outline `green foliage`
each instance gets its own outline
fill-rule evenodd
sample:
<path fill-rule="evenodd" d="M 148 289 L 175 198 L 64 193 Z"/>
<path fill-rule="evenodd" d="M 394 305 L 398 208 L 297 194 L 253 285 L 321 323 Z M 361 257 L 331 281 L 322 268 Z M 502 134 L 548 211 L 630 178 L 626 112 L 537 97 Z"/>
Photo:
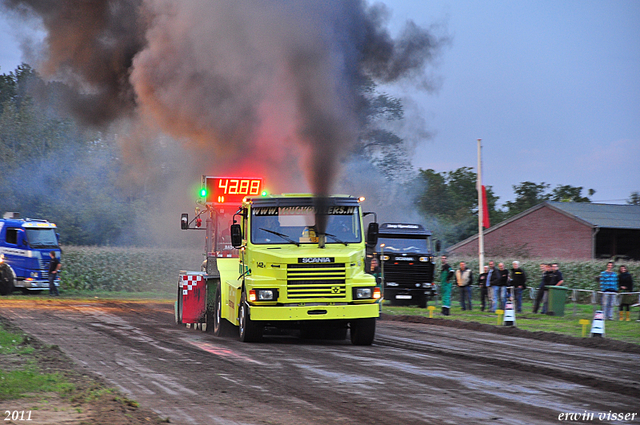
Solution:
<path fill-rule="evenodd" d="M 418 184 L 422 189 L 417 192 L 421 195 L 415 200 L 420 212 L 426 217 L 435 217 L 439 223 L 436 228 L 432 228 L 437 234 L 437 238 L 443 240 L 445 246 L 455 243 L 477 233 L 478 194 L 476 188 L 477 175 L 471 167 L 462 167 L 454 171 L 438 173 L 432 169 L 419 170 Z M 489 214 L 491 222 L 495 223 L 501 220 L 501 214 L 496 209 L 497 198 L 489 185 L 486 189 Z"/>
<path fill-rule="evenodd" d="M 13 364 L 13 367 L 7 368 L 7 364 L 21 363 L 9 360 L 17 354 L 24 356 L 33 352 L 33 348 L 26 344 L 24 335 L 7 331 L 0 323 L 0 400 L 15 399 L 23 396 L 28 393 L 41 392 L 55 392 L 64 393 L 73 388 L 73 385 L 68 383 L 59 373 L 49 374 L 42 374 L 33 362 L 29 362 L 25 365 Z"/>
<path fill-rule="evenodd" d="M 176 284 L 180 270 L 200 270 L 200 266 L 203 260 L 202 252 L 195 250 L 139 248 L 97 247 L 70 246 L 64 248 L 62 261 L 63 267 L 61 274 L 61 289 L 103 291 L 147 292 L 172 293 L 176 290 Z"/>
<path fill-rule="evenodd" d="M 76 245 L 135 244 L 141 242 L 137 234 L 121 224 L 149 214 L 159 204 L 148 199 L 158 200 L 159 185 L 145 183 L 145 190 L 140 190 L 135 183 L 128 181 L 126 188 L 121 182 L 124 174 L 121 151 L 116 142 L 116 135 L 85 129 L 78 126 L 64 106 L 64 99 L 69 88 L 63 84 L 46 82 L 28 65 L 22 64 L 15 72 L 0 76 L 0 168 L 0 214 L 6 211 L 17 211 L 24 217 L 48 219 L 58 225 L 63 242 Z M 164 164 L 157 164 L 158 173 L 171 174 L 173 170 Z M 163 182 L 162 178 L 154 179 L 150 181 Z"/>
<path fill-rule="evenodd" d="M 632 192 L 630 195 L 629 199 L 627 200 L 627 204 L 632 205 L 640 205 L 640 192 Z"/>
<path fill-rule="evenodd" d="M 546 192 L 550 185 L 543 182 L 538 184 L 529 181 L 525 181 L 517 185 L 512 185 L 516 196 L 515 201 L 509 201 L 504 204 L 506 210 L 504 219 L 509 218 L 518 214 L 543 202 L 548 200 L 560 202 L 592 202 L 589 198 L 582 195 L 583 187 L 576 187 L 569 185 L 559 185 L 549 193 Z M 595 190 L 589 188 L 588 192 L 589 196 L 595 195 Z"/>
<path fill-rule="evenodd" d="M 409 152 L 410 148 L 403 139 L 387 128 L 387 124 L 404 119 L 404 110 L 400 100 L 389 95 L 378 91 L 375 83 L 371 80 L 367 80 L 360 88 L 360 92 L 358 112 L 360 131 L 357 142 L 352 153 L 356 157 L 364 158 L 378 168 L 385 177 L 391 180 L 403 180 L 412 173 L 413 169 Z"/>

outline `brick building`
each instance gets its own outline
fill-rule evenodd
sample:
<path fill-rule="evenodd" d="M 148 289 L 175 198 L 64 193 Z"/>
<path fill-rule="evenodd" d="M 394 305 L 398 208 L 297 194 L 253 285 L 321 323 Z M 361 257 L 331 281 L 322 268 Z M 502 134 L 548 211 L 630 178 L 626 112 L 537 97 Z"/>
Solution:
<path fill-rule="evenodd" d="M 640 260 L 640 206 L 546 201 L 484 231 L 485 256 L 509 256 L 563 259 L 584 259 L 607 258 L 619 256 Z M 473 236 L 448 248 L 447 253 L 474 256 L 478 255 L 478 235 Z"/>

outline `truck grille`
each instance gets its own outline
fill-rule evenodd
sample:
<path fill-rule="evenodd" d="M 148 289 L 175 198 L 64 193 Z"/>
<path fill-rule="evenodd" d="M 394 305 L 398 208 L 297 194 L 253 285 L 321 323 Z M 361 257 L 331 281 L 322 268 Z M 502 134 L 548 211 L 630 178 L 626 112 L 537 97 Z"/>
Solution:
<path fill-rule="evenodd" d="M 314 299 L 312 300 L 325 299 L 342 299 L 346 298 L 346 272 L 344 263 L 325 263 L 321 264 L 289 264 L 287 267 L 287 298 L 293 300 Z"/>
<path fill-rule="evenodd" d="M 417 283 L 433 282 L 434 272 L 434 267 L 432 263 L 420 263 L 411 265 L 404 263 L 394 264 L 390 262 L 385 262 L 384 269 L 384 274 L 385 282 L 394 282 L 398 284 L 398 287 L 405 288 L 415 288 Z"/>

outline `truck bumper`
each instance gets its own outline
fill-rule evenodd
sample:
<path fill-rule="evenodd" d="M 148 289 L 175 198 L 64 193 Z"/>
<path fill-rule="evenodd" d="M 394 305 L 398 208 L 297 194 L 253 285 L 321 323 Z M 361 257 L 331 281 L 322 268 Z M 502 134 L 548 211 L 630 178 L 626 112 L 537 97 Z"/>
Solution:
<path fill-rule="evenodd" d="M 37 291 L 42 290 L 49 290 L 49 284 L 48 280 L 20 280 L 15 282 L 15 288 L 23 288 L 29 290 Z M 58 287 L 60 286 L 60 279 L 56 279 L 54 282 L 55 286 Z"/>
<path fill-rule="evenodd" d="M 252 321 L 306 321 L 311 320 L 318 321 L 325 320 L 346 319 L 375 318 L 379 317 L 379 303 L 373 303 L 371 304 L 337 305 L 307 306 L 250 306 L 250 316 Z"/>

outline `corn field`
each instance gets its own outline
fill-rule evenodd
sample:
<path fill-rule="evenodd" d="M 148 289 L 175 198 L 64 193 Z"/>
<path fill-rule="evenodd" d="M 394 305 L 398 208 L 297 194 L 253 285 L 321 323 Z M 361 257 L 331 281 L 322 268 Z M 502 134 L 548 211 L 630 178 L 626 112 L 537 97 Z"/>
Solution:
<path fill-rule="evenodd" d="M 195 249 L 136 248 L 68 246 L 63 248 L 61 280 L 63 289 L 136 292 L 159 291 L 167 292 L 175 289 L 178 276 L 180 270 L 199 270 L 203 259 L 203 251 Z M 565 281 L 564 285 L 576 289 L 598 290 L 599 286 L 595 279 L 606 266 L 606 260 L 562 261 L 558 262 Z M 525 259 L 520 262 L 528 277 L 528 286 L 538 287 L 541 275 L 539 263 L 554 261 Z M 474 274 L 474 280 L 477 281 L 478 271 L 478 258 L 450 257 L 449 262 L 456 269 L 460 261 L 465 261 Z M 618 262 L 615 270 L 622 264 L 626 265 L 634 278 L 634 287 L 636 291 L 640 289 L 640 262 Z M 512 259 L 494 258 L 495 263 L 504 262 L 506 268 L 511 269 Z"/>
<path fill-rule="evenodd" d="M 64 246 L 62 256 L 61 289 L 138 292 L 165 292 L 174 291 L 180 270 L 193 270 L 198 271 L 203 260 L 203 251 L 195 250 L 155 248 L 127 248 L 72 246 Z"/>

